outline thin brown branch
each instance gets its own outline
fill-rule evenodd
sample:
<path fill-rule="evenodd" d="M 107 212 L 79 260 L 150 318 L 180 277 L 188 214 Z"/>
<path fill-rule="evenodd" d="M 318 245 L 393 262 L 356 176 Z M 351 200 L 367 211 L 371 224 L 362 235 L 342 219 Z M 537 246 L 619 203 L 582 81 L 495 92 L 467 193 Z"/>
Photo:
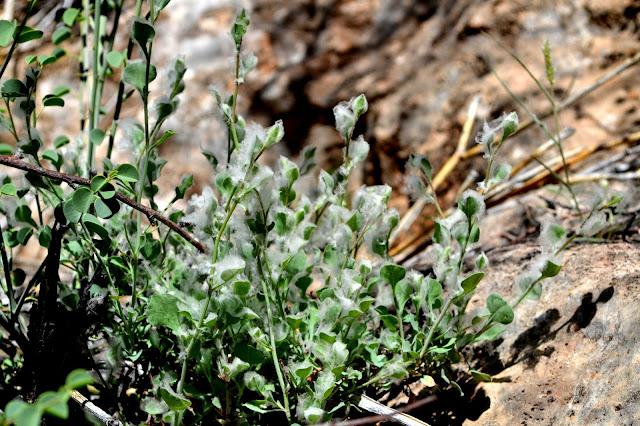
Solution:
<path fill-rule="evenodd" d="M 52 179 L 63 181 L 71 186 L 75 185 L 90 186 L 91 182 L 89 179 L 73 175 L 63 173 L 53 170 L 47 169 L 22 161 L 17 156 L 12 156 L 0 155 L 0 164 L 25 171 L 34 173 L 38 175 Z M 117 200 L 144 214 L 152 224 L 157 221 L 162 223 L 181 236 L 202 253 L 206 252 L 205 247 L 186 231 L 175 223 L 158 212 L 135 201 L 119 192 L 116 192 L 115 196 Z"/>

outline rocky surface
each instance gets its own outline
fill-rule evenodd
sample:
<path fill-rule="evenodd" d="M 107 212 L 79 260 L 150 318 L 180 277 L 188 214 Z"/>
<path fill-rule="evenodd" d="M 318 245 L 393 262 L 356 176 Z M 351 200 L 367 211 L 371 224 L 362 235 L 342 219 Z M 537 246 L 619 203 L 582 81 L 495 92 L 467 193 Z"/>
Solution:
<path fill-rule="evenodd" d="M 638 313 L 640 306 L 640 245 L 631 243 L 579 244 L 566 251 L 562 273 L 545 283 L 541 300 L 525 301 L 517 308 L 515 321 L 501 337 L 499 341 L 480 349 L 483 357 L 478 366 L 484 371 L 494 375 L 494 383 L 482 383 L 476 390 L 476 397 L 481 395 L 488 407 L 475 421 L 467 420 L 464 425 L 502 425 L 506 424 L 551 425 L 630 425 L 640 421 L 640 384 L 637 379 L 640 369 Z M 515 274 L 531 264 L 536 245 L 521 244 L 494 251 L 491 256 L 492 264 L 490 271 L 477 295 L 483 301 L 492 292 L 515 297 L 517 293 L 511 288 Z"/>

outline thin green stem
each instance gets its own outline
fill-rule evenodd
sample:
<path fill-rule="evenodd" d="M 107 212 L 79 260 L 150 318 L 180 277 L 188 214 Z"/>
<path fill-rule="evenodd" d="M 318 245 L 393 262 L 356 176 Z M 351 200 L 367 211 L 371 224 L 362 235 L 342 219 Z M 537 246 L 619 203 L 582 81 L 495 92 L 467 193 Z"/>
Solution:
<path fill-rule="evenodd" d="M 439 325 L 444 318 L 447 313 L 454 298 L 455 297 L 451 296 L 442 308 L 440 313 L 436 320 L 430 329 L 419 356 L 419 359 L 422 360 L 427 350 L 433 339 L 433 337 Z"/>
<path fill-rule="evenodd" d="M 217 287 L 213 287 L 211 283 L 209 283 L 209 289 L 203 310 L 198 321 L 197 327 L 186 349 L 186 353 L 182 365 L 180 379 L 177 386 L 177 393 L 182 394 L 185 384 L 187 365 L 189 360 L 189 356 L 200 334 L 201 329 L 207 314 L 209 305 L 214 291 Z M 212 262 L 214 266 L 217 261 L 220 241 L 231 217 L 237 205 L 237 201 L 227 212 L 225 219 L 216 236 L 212 258 Z M 176 412 L 176 424 L 180 425 L 184 411 Z M 213 270 L 210 276 L 214 276 Z"/>
<path fill-rule="evenodd" d="M 11 113 L 11 108 L 7 97 L 3 98 L 3 99 L 5 103 L 11 125 L 11 129 L 9 129 L 10 132 L 13 136 L 17 143 L 18 141 L 19 143 L 19 138 L 17 134 L 17 130 L 16 130 L 12 112 Z"/>
<path fill-rule="evenodd" d="M 100 100 L 98 94 L 100 74 L 99 69 L 99 62 L 101 50 L 101 0 L 94 0 L 94 26 L 93 65 L 93 69 L 92 88 L 90 104 L 90 130 L 97 128 L 99 123 L 100 107 Z M 87 177 L 90 173 L 90 169 L 93 167 L 94 153 L 94 145 L 90 138 L 88 142 L 87 159 Z"/>
<path fill-rule="evenodd" d="M 271 306 L 269 291 L 265 279 L 261 280 L 267 308 L 268 322 L 270 338 L 272 358 L 280 386 L 282 390 L 284 402 L 284 409 L 287 420 L 290 424 L 291 419 L 289 406 L 288 394 L 281 367 L 279 363 L 275 341 L 275 337 L 273 317 Z"/>
<path fill-rule="evenodd" d="M 237 100 L 239 88 L 239 72 L 240 56 L 241 48 L 239 45 L 236 51 L 235 72 L 234 91 L 232 103 L 232 108 L 230 120 L 230 129 L 235 149 L 239 149 L 239 143 L 237 134 L 235 126 L 237 119 L 236 114 Z M 230 150 L 228 154 L 230 156 Z"/>
<path fill-rule="evenodd" d="M 32 10 L 37 0 L 31 0 L 28 4 L 26 12 L 24 17 L 13 38 L 13 41 L 11 46 L 0 69 L 0 78 L 2 78 L 11 59 L 14 51 L 18 43 L 19 36 L 26 25 L 26 22 L 31 15 Z"/>

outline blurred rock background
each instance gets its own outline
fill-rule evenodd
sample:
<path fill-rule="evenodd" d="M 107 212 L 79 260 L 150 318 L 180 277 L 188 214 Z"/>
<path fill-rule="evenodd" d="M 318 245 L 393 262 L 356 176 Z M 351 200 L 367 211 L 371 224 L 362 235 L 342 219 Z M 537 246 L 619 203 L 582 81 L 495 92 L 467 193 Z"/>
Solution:
<path fill-rule="evenodd" d="M 487 31 L 515 52 L 540 80 L 545 76 L 541 46 L 546 39 L 550 42 L 556 67 L 556 98 L 563 99 L 591 83 L 640 49 L 638 33 L 640 2 L 631 0 L 486 0 L 435 1 L 431 0 L 173 0 L 158 20 L 152 60 L 161 67 L 179 55 L 184 55 L 189 70 L 178 114 L 165 126 L 178 132 L 162 149 L 162 156 L 183 160 L 170 162 L 163 174 L 169 188 L 183 172 L 196 174 L 196 189 L 212 181 L 200 148 L 218 151 L 227 143 L 207 87 L 212 84 L 230 91 L 232 44 L 228 31 L 238 10 L 247 8 L 252 22 L 243 47 L 259 56 L 259 65 L 241 89 L 239 111 L 247 118 L 268 126 L 278 119 L 284 120 L 286 137 L 280 152 L 296 155 L 304 145 L 315 145 L 322 165 L 329 168 L 340 159 L 341 142 L 333 127 L 333 105 L 365 92 L 371 107 L 358 129 L 372 145 L 372 156 L 358 179 L 367 184 L 387 183 L 401 189 L 404 165 L 410 153 L 417 152 L 429 155 L 436 171 L 454 151 L 472 97 L 481 95 L 481 105 L 471 138 L 485 119 L 491 120 L 506 111 L 517 110 L 522 120 L 527 116 L 518 108 L 490 71 L 491 66 L 532 111 L 541 112 L 549 107 L 546 99 L 521 67 L 482 32 Z M 573 126 L 577 133 L 567 141 L 567 150 L 587 144 L 595 144 L 640 129 L 640 73 L 632 69 L 560 114 L 561 126 Z M 508 159 L 513 162 L 526 157 L 547 138 L 533 127 L 509 144 Z M 73 137 L 78 125 L 66 109 L 57 116 L 49 112 L 39 120 L 49 140 L 62 132 Z M 80 1 L 38 1 L 39 10 L 29 23 L 50 34 L 55 26 L 55 8 L 63 5 L 80 7 Z M 486 161 L 477 159 L 463 163 L 442 188 L 445 203 L 454 201 L 455 189 L 472 168 L 482 173 Z M 46 72 L 44 78 L 53 87 L 60 83 L 75 84 L 76 58 L 69 56 L 56 65 L 62 73 Z M 21 48 L 22 56 L 46 49 L 46 38 Z M 108 107 L 118 76 L 107 84 L 104 99 Z M 409 200 L 403 196 L 392 201 L 401 211 L 407 208 Z M 19 17 L 26 2 L 16 0 L 12 14 Z M 130 16 L 135 3 L 126 1 L 124 17 Z M 5 77 L 21 77 L 20 65 Z M 79 49 L 78 37 L 68 46 L 68 50 Z M 130 102 L 129 114 L 139 108 L 136 100 Z M 118 39 L 116 48 L 124 49 L 127 39 Z M 11 12 L 11 2 L 5 2 L 4 14 Z M 157 84 L 151 96 L 160 92 Z"/>

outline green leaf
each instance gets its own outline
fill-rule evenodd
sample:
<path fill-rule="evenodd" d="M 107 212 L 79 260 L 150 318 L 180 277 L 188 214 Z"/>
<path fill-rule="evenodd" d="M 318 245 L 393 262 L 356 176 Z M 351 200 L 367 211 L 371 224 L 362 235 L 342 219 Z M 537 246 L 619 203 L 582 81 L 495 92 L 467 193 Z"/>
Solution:
<path fill-rule="evenodd" d="M 269 147 L 281 141 L 284 135 L 284 129 L 282 120 L 279 120 L 267 130 L 267 139 L 265 143 L 265 148 Z"/>
<path fill-rule="evenodd" d="M 242 298 L 246 297 L 246 296 L 249 292 L 251 288 L 251 283 L 247 281 L 235 281 L 233 284 L 233 293 Z"/>
<path fill-rule="evenodd" d="M 70 93 L 70 90 L 68 86 L 62 85 L 57 87 L 56 87 L 52 93 L 55 96 L 60 97 Z"/>
<path fill-rule="evenodd" d="M 94 196 L 92 191 L 88 188 L 84 187 L 79 187 L 74 193 L 71 200 L 75 210 L 81 213 L 86 213 L 94 200 Z"/>
<path fill-rule="evenodd" d="M 80 13 L 80 10 L 76 8 L 69 8 L 64 11 L 62 18 L 63 23 L 69 27 L 72 27 Z"/>
<path fill-rule="evenodd" d="M 119 211 L 120 207 L 120 203 L 114 198 L 110 198 L 106 199 L 103 198 L 95 200 L 94 205 L 95 211 L 98 216 L 104 219 L 109 219 Z"/>
<path fill-rule="evenodd" d="M 400 266 L 392 264 L 389 264 L 382 267 L 380 271 L 380 277 L 390 284 L 393 287 L 401 280 L 405 277 L 406 273 L 406 269 Z"/>
<path fill-rule="evenodd" d="M 224 172 L 217 174 L 215 180 L 215 184 L 220 194 L 227 198 L 233 194 L 234 190 L 234 186 L 232 181 L 228 173 Z"/>
<path fill-rule="evenodd" d="M 137 169 L 133 165 L 125 163 L 118 166 L 116 170 L 118 179 L 124 182 L 137 182 L 139 178 L 139 174 Z"/>
<path fill-rule="evenodd" d="M 300 252 L 295 255 L 289 259 L 286 265 L 285 270 L 292 276 L 302 271 L 305 267 L 307 263 L 307 257 L 304 252 Z"/>
<path fill-rule="evenodd" d="M 144 89 L 146 81 L 146 64 L 142 62 L 130 62 L 124 69 L 122 76 L 122 80 L 126 83 L 131 85 L 138 90 L 138 91 L 143 97 L 147 96 L 144 93 Z M 149 79 L 150 84 L 156 77 L 156 67 L 150 64 Z"/>
<path fill-rule="evenodd" d="M 11 145 L 4 143 L 0 143 L 0 154 L 3 155 L 12 155 L 13 153 L 13 148 Z"/>
<path fill-rule="evenodd" d="M 274 221 L 275 223 L 274 230 L 279 236 L 283 236 L 290 231 L 293 225 L 292 222 L 287 214 L 283 212 L 278 212 L 275 216 Z"/>
<path fill-rule="evenodd" d="M 93 379 L 86 370 L 82 369 L 76 369 L 69 373 L 65 381 L 65 386 L 70 389 L 77 389 L 86 386 L 86 385 L 94 383 Z"/>
<path fill-rule="evenodd" d="M 366 98 L 364 94 L 362 94 L 355 98 L 351 100 L 351 108 L 353 111 L 356 118 L 358 118 L 368 110 L 368 103 Z"/>
<path fill-rule="evenodd" d="M 155 148 L 159 147 L 161 145 L 169 138 L 174 135 L 175 135 L 175 131 L 171 130 L 168 130 L 164 132 L 162 136 L 153 146 Z"/>
<path fill-rule="evenodd" d="M 143 399 L 142 403 L 142 407 L 145 412 L 151 415 L 159 415 L 165 413 L 169 408 L 161 401 L 154 398 L 147 397 Z"/>
<path fill-rule="evenodd" d="M 398 304 L 398 309 L 402 311 L 406 303 L 414 292 L 412 285 L 410 284 L 408 280 L 403 279 L 398 282 L 395 287 L 394 291 Z"/>
<path fill-rule="evenodd" d="M 56 138 L 54 141 L 54 147 L 57 149 L 69 143 L 70 141 L 70 139 L 66 136 L 62 135 L 57 137 Z"/>
<path fill-rule="evenodd" d="M 216 157 L 212 152 L 204 150 L 202 153 L 205 157 L 214 170 L 215 169 L 216 169 L 219 162 Z"/>
<path fill-rule="evenodd" d="M 39 39 L 43 36 L 43 32 L 42 31 L 33 29 L 25 26 L 22 30 L 18 38 L 18 43 L 23 43 L 34 40 Z"/>
<path fill-rule="evenodd" d="M 85 225 L 90 232 L 98 235 L 102 241 L 110 241 L 109 233 L 107 229 L 102 225 L 98 218 L 88 213 L 83 215 L 82 220 Z"/>
<path fill-rule="evenodd" d="M 473 378 L 478 382 L 492 382 L 492 377 L 488 374 L 475 370 L 470 370 L 470 374 L 471 373 Z"/>
<path fill-rule="evenodd" d="M 443 303 L 443 299 L 440 297 L 442 293 L 442 285 L 436 280 L 428 277 L 427 281 L 428 285 L 427 296 L 428 305 L 432 311 L 436 309 L 440 309 Z"/>
<path fill-rule="evenodd" d="M 0 47 L 7 47 L 11 41 L 15 32 L 17 24 L 15 20 L 12 22 L 5 20 L 0 20 Z"/>
<path fill-rule="evenodd" d="M 11 97 L 15 98 L 16 97 L 27 96 L 28 92 L 26 87 L 23 82 L 17 79 L 8 79 L 3 85 L 1 91 L 3 97 Z"/>
<path fill-rule="evenodd" d="M 178 200 L 183 199 L 185 194 L 186 190 L 192 186 L 193 182 L 193 175 L 185 175 L 181 177 L 181 181 L 180 185 L 175 188 L 175 195 L 174 200 Z"/>
<path fill-rule="evenodd" d="M 152 295 L 147 306 L 147 321 L 151 324 L 158 327 L 162 326 L 166 327 L 175 332 L 179 329 L 180 325 L 178 314 L 178 300 L 175 296 L 168 294 Z"/>
<path fill-rule="evenodd" d="M 109 183 L 108 179 L 105 177 L 101 175 L 97 175 L 92 178 L 90 187 L 92 191 L 97 192 L 99 192 L 105 185 Z"/>
<path fill-rule="evenodd" d="M 55 392 L 53 391 L 48 391 L 43 393 L 37 398 L 36 405 L 44 408 L 45 413 L 63 419 L 67 419 L 69 414 L 69 409 L 67 404 L 69 396 L 62 391 Z"/>
<path fill-rule="evenodd" d="M 157 101 L 155 106 L 155 110 L 157 115 L 157 120 L 161 122 L 173 113 L 174 109 L 174 105 L 171 101 L 167 101 L 165 97 L 165 101 Z"/>
<path fill-rule="evenodd" d="M 566 232 L 562 226 L 555 224 L 551 224 L 546 230 L 546 236 L 550 241 L 553 247 L 554 246 L 566 237 Z"/>
<path fill-rule="evenodd" d="M 478 284 L 484 276 L 484 272 L 477 272 L 467 277 L 461 282 L 461 286 L 463 290 L 462 294 L 456 295 L 456 298 L 463 296 L 470 293 L 474 291 Z"/>
<path fill-rule="evenodd" d="M 471 229 L 468 239 L 468 244 L 474 244 L 478 242 L 480 237 L 480 231 L 478 226 L 474 224 Z"/>
<path fill-rule="evenodd" d="M 27 55 L 25 58 L 25 63 L 28 65 L 32 64 L 33 62 L 37 60 L 37 56 L 35 55 Z"/>
<path fill-rule="evenodd" d="M 82 214 L 75 209 L 73 205 L 73 200 L 69 200 L 63 203 L 63 212 L 66 218 L 69 223 L 76 223 L 79 221 Z"/>
<path fill-rule="evenodd" d="M 357 232 L 360 228 L 362 225 L 362 216 L 360 212 L 356 211 L 349 219 L 346 223 L 353 232 Z"/>
<path fill-rule="evenodd" d="M 1 190 L 0 191 L 3 195 L 16 196 L 17 194 L 17 189 L 13 183 L 8 183 L 3 185 Z"/>
<path fill-rule="evenodd" d="M 101 144 L 104 139 L 105 135 L 105 131 L 102 131 L 104 130 L 97 128 L 93 128 L 89 133 L 89 141 L 93 144 L 97 146 L 101 145 Z"/>
<path fill-rule="evenodd" d="M 474 197 L 474 196 L 462 194 L 464 195 L 459 198 L 458 207 L 465 215 L 469 220 L 475 215 L 480 212 L 481 206 L 477 198 Z"/>
<path fill-rule="evenodd" d="M 33 230 L 34 229 L 25 227 L 20 229 L 19 230 L 16 236 L 17 240 L 21 245 L 25 245 L 27 244 L 29 239 L 32 235 L 33 234 Z"/>
<path fill-rule="evenodd" d="M 428 181 L 432 181 L 432 166 L 427 156 L 422 155 L 418 154 L 411 154 L 409 158 L 409 164 L 413 167 L 421 171 Z"/>
<path fill-rule="evenodd" d="M 503 324 L 509 324 L 513 321 L 514 317 L 514 313 L 512 309 L 506 301 L 502 297 L 497 294 L 493 293 L 487 299 L 487 307 L 492 314 L 491 318 L 496 322 Z"/>
<path fill-rule="evenodd" d="M 158 390 L 158 394 L 171 410 L 177 411 L 181 411 L 187 409 L 191 404 L 191 402 L 183 396 L 176 393 L 170 387 L 164 386 Z"/>
<path fill-rule="evenodd" d="M 5 412 L 5 418 L 20 426 L 39 426 L 40 424 L 43 413 L 41 407 L 32 405 L 16 399 L 9 402 L 6 407 Z"/>
<path fill-rule="evenodd" d="M 391 330 L 396 330 L 397 328 L 398 323 L 398 319 L 395 315 L 391 315 L 387 314 L 388 315 L 381 315 L 380 317 L 381 321 L 385 324 L 386 328 L 390 329 Z"/>
<path fill-rule="evenodd" d="M 64 107 L 65 103 L 63 98 L 57 97 L 53 95 L 48 95 L 43 98 L 43 105 L 46 107 L 53 106 L 60 107 Z"/>
<path fill-rule="evenodd" d="M 148 44 L 154 39 L 155 35 L 155 31 L 153 25 L 149 21 L 139 18 L 134 18 L 132 25 L 131 36 L 133 41 L 140 46 L 146 58 L 148 58 Z"/>
<path fill-rule="evenodd" d="M 15 219 L 20 222 L 26 223 L 36 228 L 38 227 L 36 223 L 32 218 L 32 213 L 30 209 L 27 205 L 21 205 L 16 208 L 15 213 Z"/>
<path fill-rule="evenodd" d="M 47 225 L 46 225 L 42 228 L 41 228 L 38 234 L 38 240 L 40 245 L 45 248 L 48 248 L 50 244 L 51 238 L 51 228 Z"/>
<path fill-rule="evenodd" d="M 48 149 L 43 152 L 42 157 L 45 159 L 49 160 L 54 167 L 59 171 L 62 165 L 64 160 L 62 156 L 56 151 L 54 150 Z"/>
<path fill-rule="evenodd" d="M 106 56 L 107 63 L 113 68 L 115 69 L 119 69 L 122 65 L 124 61 L 125 56 L 120 52 L 119 51 L 111 50 Z"/>
<path fill-rule="evenodd" d="M 53 34 L 51 38 L 52 43 L 56 45 L 57 45 L 70 38 L 72 33 L 71 32 L 70 28 L 66 26 L 61 26 L 56 29 Z"/>
<path fill-rule="evenodd" d="M 265 357 L 263 353 L 254 347 L 245 342 L 238 342 L 234 347 L 233 354 L 242 360 L 252 365 L 257 365 L 261 364 L 265 361 Z"/>
<path fill-rule="evenodd" d="M 474 342 L 477 342 L 485 340 L 493 340 L 505 331 L 506 327 L 504 325 L 500 324 L 495 324 L 482 334 L 476 338 L 475 337 Z"/>
<path fill-rule="evenodd" d="M 246 11 L 243 9 L 237 17 L 235 22 L 232 27 L 231 32 L 232 38 L 234 39 L 236 46 L 236 50 L 239 50 L 241 45 L 243 36 L 246 34 L 250 21 L 246 14 Z"/>
<path fill-rule="evenodd" d="M 546 262 L 542 269 L 541 270 L 541 279 L 554 277 L 558 275 L 558 274 L 562 268 L 562 266 L 554 263 L 550 261 L 546 261 Z"/>

